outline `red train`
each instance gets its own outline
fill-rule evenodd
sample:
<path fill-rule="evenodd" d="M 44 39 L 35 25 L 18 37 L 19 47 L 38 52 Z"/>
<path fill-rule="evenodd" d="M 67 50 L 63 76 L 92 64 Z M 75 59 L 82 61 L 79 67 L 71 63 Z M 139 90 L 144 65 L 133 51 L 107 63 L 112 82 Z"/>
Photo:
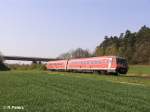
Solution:
<path fill-rule="evenodd" d="M 121 57 L 113 56 L 103 56 L 99 57 L 85 58 L 76 59 L 62 60 L 53 61 L 49 61 L 46 66 L 48 70 L 54 71 L 52 70 L 61 71 L 74 71 L 91 72 L 95 72 L 108 74 L 109 73 L 113 73 L 118 74 L 118 73 L 122 74 L 126 74 L 128 70 L 128 65 L 127 60 Z"/>

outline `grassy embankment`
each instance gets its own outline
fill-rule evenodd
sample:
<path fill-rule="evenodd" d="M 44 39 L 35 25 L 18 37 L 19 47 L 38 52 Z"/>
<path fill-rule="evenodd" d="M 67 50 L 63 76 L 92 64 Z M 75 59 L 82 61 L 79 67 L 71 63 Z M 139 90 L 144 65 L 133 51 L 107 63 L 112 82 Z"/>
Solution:
<path fill-rule="evenodd" d="M 131 75 L 138 76 L 150 76 L 150 65 L 131 65 L 130 67 L 129 65 L 129 71 L 128 73 L 131 77 Z"/>
<path fill-rule="evenodd" d="M 150 109 L 150 81 L 149 77 L 139 77 L 131 76 L 134 70 L 136 73 L 137 71 L 136 67 L 133 71 L 130 67 L 129 74 L 126 76 L 111 76 L 91 74 L 73 73 L 54 72 L 48 73 L 50 72 L 32 71 L 18 71 L 0 72 L 0 112 L 15 112 L 19 110 L 13 110 L 1 109 L 5 106 L 23 106 L 24 108 L 23 112 L 36 112 L 34 111 L 43 112 L 148 112 Z M 150 73 L 145 71 L 139 74 L 145 74 L 145 72 L 148 74 Z"/>

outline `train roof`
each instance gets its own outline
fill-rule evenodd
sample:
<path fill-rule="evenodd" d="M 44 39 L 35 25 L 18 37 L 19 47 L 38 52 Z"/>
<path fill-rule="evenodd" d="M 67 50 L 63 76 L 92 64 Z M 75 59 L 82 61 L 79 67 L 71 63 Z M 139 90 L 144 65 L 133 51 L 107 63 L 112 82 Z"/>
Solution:
<path fill-rule="evenodd" d="M 66 59 L 62 59 L 54 60 L 56 63 L 56 61 L 60 62 L 60 61 L 73 60 L 78 60 L 83 59 L 87 59 L 91 58 L 89 59 L 98 58 L 118 58 L 125 59 L 125 58 L 118 56 L 100 56 L 96 57 L 92 57 L 82 58 L 78 58 Z M 48 62 L 52 62 L 54 61 L 50 61 Z"/>

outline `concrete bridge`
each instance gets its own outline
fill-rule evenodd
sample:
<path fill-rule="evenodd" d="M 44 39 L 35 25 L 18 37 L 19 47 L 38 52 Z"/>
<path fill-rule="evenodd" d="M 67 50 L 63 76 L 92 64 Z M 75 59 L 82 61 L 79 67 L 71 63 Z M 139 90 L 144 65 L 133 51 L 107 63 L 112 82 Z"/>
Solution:
<path fill-rule="evenodd" d="M 32 57 L 28 57 L 20 56 L 3 56 L 3 59 L 6 60 L 10 60 L 23 61 L 32 61 L 34 63 L 49 62 L 48 61 L 56 60 L 56 59 L 48 58 Z M 57 60 L 58 60 L 59 59 L 57 59 Z"/>

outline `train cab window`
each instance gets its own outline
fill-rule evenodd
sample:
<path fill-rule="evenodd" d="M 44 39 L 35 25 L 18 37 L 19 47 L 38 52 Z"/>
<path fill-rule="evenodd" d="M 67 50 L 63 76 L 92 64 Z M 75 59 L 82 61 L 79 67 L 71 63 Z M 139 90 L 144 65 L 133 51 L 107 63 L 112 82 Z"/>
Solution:
<path fill-rule="evenodd" d="M 117 58 L 117 63 L 120 64 L 127 65 L 127 60 L 123 58 Z"/>

